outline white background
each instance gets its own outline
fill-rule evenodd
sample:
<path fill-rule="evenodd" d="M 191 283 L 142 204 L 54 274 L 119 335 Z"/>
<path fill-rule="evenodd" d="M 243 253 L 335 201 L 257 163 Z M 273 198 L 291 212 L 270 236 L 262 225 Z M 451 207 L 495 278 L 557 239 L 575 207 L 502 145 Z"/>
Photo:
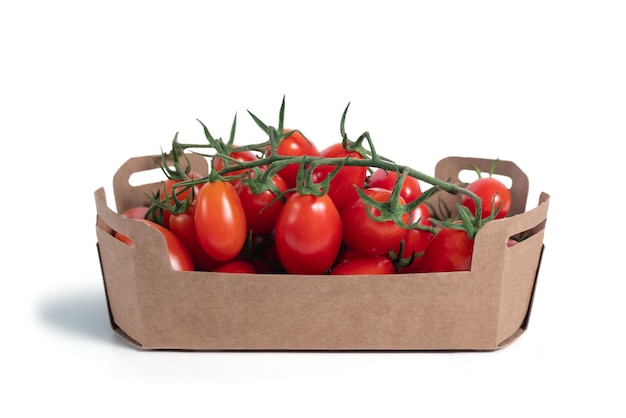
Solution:
<path fill-rule="evenodd" d="M 69 417 L 147 415 L 152 416 L 529 416 L 623 416 L 624 362 L 624 209 L 623 154 L 615 150 L 626 138 L 626 9 L 620 1 L 540 1 L 344 2 L 231 1 L 227 2 L 25 1 L 0 5 L 0 134 L 2 138 L 2 249 L 0 375 L 5 387 L 0 404 L 4 416 L 35 416 L 43 410 Z M 513 160 L 531 177 L 530 208 L 542 190 L 552 195 L 542 266 L 529 331 L 507 349 L 489 353 L 190 353 L 136 351 L 114 336 L 108 324 L 96 248 L 94 189 L 109 185 L 113 173 L 128 157 L 155 154 L 168 147 L 176 131 L 188 142 L 203 140 L 198 118 L 207 124 L 215 136 L 227 137 L 236 112 L 241 142 L 261 138 L 246 109 L 274 125 L 283 94 L 287 101 L 286 124 L 300 129 L 321 146 L 338 140 L 340 114 L 350 101 L 347 129 L 352 139 L 367 129 L 384 155 L 429 173 L 440 158 L 455 155 Z"/>

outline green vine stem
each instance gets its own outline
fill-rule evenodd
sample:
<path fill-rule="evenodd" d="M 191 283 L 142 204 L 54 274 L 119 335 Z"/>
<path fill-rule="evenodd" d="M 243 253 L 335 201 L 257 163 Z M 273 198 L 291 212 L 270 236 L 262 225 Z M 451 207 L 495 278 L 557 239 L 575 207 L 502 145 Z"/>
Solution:
<path fill-rule="evenodd" d="M 217 181 L 231 181 L 247 176 L 244 174 L 234 177 L 227 174 L 237 171 L 255 170 L 255 175 L 247 177 L 244 181 L 260 183 L 255 190 L 264 190 L 271 189 L 271 178 L 286 166 L 292 164 L 300 164 L 296 191 L 305 194 L 325 194 L 332 178 L 343 166 L 360 166 L 398 172 L 399 176 L 390 201 L 383 203 L 374 201 L 357 188 L 357 192 L 366 203 L 379 210 L 382 215 L 375 217 L 380 221 L 392 219 L 399 225 L 407 229 L 417 226 L 405 224 L 402 220 L 403 215 L 410 212 L 437 192 L 441 191 L 455 195 L 464 194 L 476 203 L 476 212 L 473 216 L 459 207 L 461 223 L 439 222 L 439 226 L 445 226 L 464 229 L 473 237 L 478 229 L 491 218 L 482 219 L 482 202 L 480 198 L 462 185 L 448 182 L 426 174 L 405 165 L 399 165 L 392 160 L 378 154 L 369 132 L 364 132 L 354 142 L 349 139 L 345 130 L 345 122 L 349 104 L 343 112 L 340 125 L 341 140 L 345 149 L 358 152 L 364 158 L 328 158 L 308 156 L 289 156 L 279 155 L 276 151 L 281 141 L 296 131 L 285 131 L 283 123 L 285 104 L 284 97 L 279 114 L 278 128 L 266 124 L 252 113 L 248 112 L 256 123 L 269 137 L 265 142 L 235 146 L 236 115 L 227 142 L 213 136 L 204 123 L 198 120 L 202 126 L 207 142 L 202 144 L 178 142 L 178 134 L 174 137 L 169 155 L 174 162 L 173 169 L 165 168 L 167 154 L 163 153 L 164 172 L 171 178 L 184 178 L 176 187 L 182 190 L 200 184 Z M 192 152 L 211 159 L 211 170 L 207 177 L 191 180 L 187 175 L 190 169 L 179 162 L 186 152 Z M 398 203 L 401 186 L 408 175 L 433 186 L 423 192 L 419 198 L 408 204 Z M 313 184 L 311 173 L 316 166 L 337 166 L 321 184 Z M 258 159 L 251 161 L 240 161 L 229 155 L 234 151 L 251 151 L 258 155 Z M 214 168 L 213 161 L 217 158 L 222 159 L 225 167 L 217 172 Z M 201 152 L 206 149 L 214 150 L 212 153 Z M 181 210 L 182 205 L 175 209 Z"/>

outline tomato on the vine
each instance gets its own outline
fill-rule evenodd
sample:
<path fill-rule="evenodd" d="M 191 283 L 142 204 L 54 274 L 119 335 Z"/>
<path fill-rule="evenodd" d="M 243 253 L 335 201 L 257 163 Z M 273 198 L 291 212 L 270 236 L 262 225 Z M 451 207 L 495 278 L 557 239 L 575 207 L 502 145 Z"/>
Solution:
<path fill-rule="evenodd" d="M 287 200 L 276 223 L 275 232 L 275 244 L 279 259 L 287 272 L 294 274 L 322 274 L 330 268 L 338 255 L 341 246 L 342 238 L 341 218 L 332 200 L 328 195 L 316 196 L 309 194 L 294 193 Z"/>
<path fill-rule="evenodd" d="M 274 228 L 277 219 L 284 205 L 283 199 L 277 199 L 277 194 L 270 190 L 266 190 L 256 195 L 251 187 L 243 182 L 238 182 L 235 186 L 243 207 L 245 213 L 247 228 L 248 231 L 255 235 L 263 235 L 271 232 Z M 273 184 L 279 192 L 286 192 L 287 186 L 285 182 L 279 174 L 275 174 L 271 180 Z M 252 170 L 249 175 L 254 178 L 254 173 Z"/>
<path fill-rule="evenodd" d="M 393 190 L 399 177 L 396 171 L 377 168 L 370 176 L 366 185 L 370 188 L 378 187 L 390 190 Z M 407 204 L 412 202 L 421 196 L 422 193 L 420 184 L 418 178 L 407 176 L 401 186 L 400 196 L 404 199 Z"/>
<path fill-rule="evenodd" d="M 172 271 L 194 271 L 194 264 L 188 250 L 180 239 L 172 232 L 158 223 L 148 220 L 135 218 L 133 221 L 142 222 L 158 230 L 162 234 L 165 239 L 166 244 Z M 133 241 L 125 235 L 118 232 L 115 233 L 116 238 L 130 246 L 134 245 Z"/>
<path fill-rule="evenodd" d="M 439 272 L 470 271 L 474 244 L 474 240 L 469 237 L 466 231 L 457 229 L 443 228 L 430 240 L 430 242 L 421 258 L 417 268 L 417 272 Z"/>
<path fill-rule="evenodd" d="M 248 150 L 243 150 L 241 151 L 233 151 L 228 155 L 235 160 L 242 162 L 249 162 L 254 161 L 258 159 L 257 155 L 253 152 Z M 213 159 L 213 169 L 218 172 L 224 169 L 226 165 L 234 164 L 233 162 L 227 161 L 225 162 L 223 158 L 217 157 Z M 239 169 L 230 172 L 224 175 L 225 178 L 234 177 L 238 176 L 246 172 L 246 169 Z"/>
<path fill-rule="evenodd" d="M 205 184 L 198 195 L 194 219 L 197 233 L 200 244 L 206 253 L 213 258 L 220 261 L 227 261 L 237 256 L 243 247 L 247 236 L 247 229 L 244 209 L 235 188 L 231 183 L 223 181 L 213 181 Z"/>
<path fill-rule="evenodd" d="M 363 166 L 342 166 L 331 180 L 328 194 L 331 198 L 339 211 L 347 204 L 359 197 L 354 186 L 363 189 L 367 175 L 367 167 Z M 336 143 L 321 151 L 320 157 L 325 158 L 344 158 L 363 159 L 362 155 L 355 151 L 349 151 L 345 149 L 342 143 Z M 337 167 L 333 165 L 322 165 L 315 168 L 312 175 L 314 183 L 319 183 L 328 177 Z"/>
<path fill-rule="evenodd" d="M 403 240 L 404 244 L 402 246 L 403 251 L 401 257 L 406 260 L 414 257 L 412 263 L 399 269 L 401 273 L 410 273 L 418 271 L 418 267 L 421 261 L 423 253 L 429 244 L 434 235 L 431 231 L 417 228 L 413 228 L 408 230 Z M 424 202 L 409 214 L 410 223 L 420 225 L 429 228 L 432 224 L 428 207 Z M 399 245 L 394 251 L 399 256 L 401 246 Z"/>
<path fill-rule="evenodd" d="M 509 189 L 501 182 L 495 178 L 491 177 L 482 177 L 469 184 L 466 188 L 478 196 L 482 203 L 482 214 L 481 218 L 486 218 L 492 215 L 492 205 L 495 210 L 499 210 L 494 219 L 499 219 L 505 217 L 509 212 L 511 204 L 511 194 Z M 472 215 L 476 216 L 476 204 L 472 198 L 464 194 L 461 199 L 461 204 L 467 207 L 471 211 Z"/>
<path fill-rule="evenodd" d="M 195 222 L 195 214 L 197 201 L 193 201 L 188 210 L 184 212 L 172 214 L 169 220 L 169 228 L 183 243 L 188 250 L 193 261 L 195 269 L 199 271 L 210 271 L 222 264 L 222 262 L 214 259 L 206 253 L 200 244 L 197 233 Z"/>
<path fill-rule="evenodd" d="M 313 142 L 312 142 L 297 130 L 285 130 L 289 135 L 283 139 L 278 145 L 276 149 L 277 154 L 283 156 L 301 156 L 305 155 L 314 156 L 319 156 L 319 151 Z M 289 164 L 282 168 L 278 173 L 284 180 L 290 189 L 296 187 L 296 178 L 300 165 L 295 163 L 293 164 Z M 268 155 L 272 153 L 268 145 L 267 150 Z"/>
<path fill-rule="evenodd" d="M 203 185 L 204 184 L 199 184 L 192 187 L 186 188 L 178 185 L 185 180 L 168 178 L 164 181 L 162 186 L 159 191 L 160 195 L 160 200 L 165 200 L 167 195 L 170 197 L 169 204 L 175 204 L 174 196 L 180 202 L 184 201 L 187 199 L 195 200 L 197 197 Z M 163 210 L 163 225 L 167 228 L 169 228 L 169 222 L 171 214 L 169 210 Z M 195 171 L 190 171 L 187 176 L 191 179 L 199 179 L 203 177 L 202 175 Z"/>
<path fill-rule="evenodd" d="M 395 269 L 393 263 L 388 257 L 377 255 L 371 256 L 359 255 L 357 256 L 347 258 L 333 267 L 329 274 L 332 275 L 370 275 L 393 274 L 395 273 Z"/>
<path fill-rule="evenodd" d="M 406 230 L 396 224 L 393 220 L 377 221 L 370 218 L 368 212 L 376 217 L 380 215 L 379 210 L 367 204 L 359 196 L 356 200 L 344 207 L 341 213 L 341 217 L 343 228 L 343 239 L 347 247 L 365 255 L 378 255 L 385 254 L 392 250 L 399 244 L 406 234 Z M 363 190 L 366 195 L 378 202 L 390 202 L 392 191 L 381 188 L 368 188 Z M 403 223 L 408 223 L 409 215 L 405 213 L 402 217 Z M 398 201 L 402 206 L 406 202 L 399 195 Z"/>

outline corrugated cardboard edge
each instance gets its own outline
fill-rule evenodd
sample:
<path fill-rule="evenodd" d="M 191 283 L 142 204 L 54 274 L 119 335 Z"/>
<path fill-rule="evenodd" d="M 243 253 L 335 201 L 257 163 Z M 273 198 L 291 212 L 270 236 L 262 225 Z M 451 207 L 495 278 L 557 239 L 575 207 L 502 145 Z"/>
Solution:
<path fill-rule="evenodd" d="M 443 349 L 421 349 L 388 348 L 382 349 L 378 348 L 374 349 L 357 349 L 355 350 L 342 348 L 338 350 L 332 349 L 307 349 L 299 348 L 295 349 L 265 348 L 228 348 L 224 349 L 204 348 L 183 348 L 171 347 L 173 348 L 144 346 L 129 335 L 124 330 L 124 326 L 117 323 L 113 318 L 111 311 L 111 305 L 109 301 L 109 291 L 105 290 L 107 301 L 111 318 L 111 324 L 117 335 L 137 348 L 145 350 L 164 349 L 192 351 L 289 351 L 493 351 L 507 346 L 521 335 L 527 328 L 530 315 L 531 307 L 538 274 L 538 265 L 533 284 L 531 297 L 526 312 L 525 316 L 520 327 L 511 335 L 507 337 L 493 346 L 479 348 Z M 127 222 L 126 219 L 120 222 Z M 105 280 L 105 288 L 106 290 L 106 278 Z M 119 206 L 120 202 L 116 202 Z"/>

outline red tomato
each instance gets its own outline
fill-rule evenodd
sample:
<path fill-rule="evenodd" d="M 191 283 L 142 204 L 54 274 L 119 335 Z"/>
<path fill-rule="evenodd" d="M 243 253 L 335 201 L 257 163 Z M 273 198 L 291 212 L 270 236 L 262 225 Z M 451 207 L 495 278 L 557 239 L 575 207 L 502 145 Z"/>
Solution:
<path fill-rule="evenodd" d="M 121 215 L 122 216 L 129 219 L 145 219 L 145 216 L 149 208 L 146 206 L 139 206 L 135 207 L 132 207 L 124 211 Z"/>
<path fill-rule="evenodd" d="M 418 267 L 418 272 L 440 272 L 463 271 L 469 271 L 471 267 L 471 262 L 474 244 L 474 240 L 469 238 L 468 234 L 462 230 L 444 228 L 437 233 L 431 240 L 422 257 Z"/>
<path fill-rule="evenodd" d="M 194 194 L 192 198 L 196 199 L 203 185 L 202 183 L 191 188 L 184 189 L 180 187 L 175 186 L 184 181 L 182 180 L 174 180 L 168 178 L 162 183 L 164 183 L 160 191 L 160 199 L 165 201 L 165 196 L 173 197 L 176 192 L 176 199 L 181 202 L 188 198 L 191 198 L 192 189 Z M 167 228 L 169 228 L 169 221 L 171 213 L 166 210 L 163 213 L 163 225 Z M 188 175 L 190 179 L 199 179 L 204 177 L 197 172 L 191 171 Z M 174 199 L 170 198 L 170 203 L 174 204 Z"/>
<path fill-rule="evenodd" d="M 219 266 L 222 262 L 214 259 L 206 253 L 200 244 L 195 225 L 195 216 L 196 202 L 192 203 L 187 212 L 172 214 L 169 221 L 169 228 L 183 243 L 188 250 L 193 261 L 195 269 L 201 271 L 210 271 Z"/>
<path fill-rule="evenodd" d="M 511 203 L 511 197 L 510 190 L 500 181 L 492 177 L 484 177 L 476 180 L 469 184 L 467 188 L 479 197 L 482 203 L 482 218 L 489 217 L 492 213 L 492 204 L 496 210 L 500 205 L 500 209 L 495 218 L 498 219 L 505 217 L 509 212 Z M 476 215 L 476 205 L 473 199 L 466 195 L 462 195 L 461 204 L 467 207 L 473 215 Z"/>
<path fill-rule="evenodd" d="M 417 254 L 421 253 L 425 250 L 433 236 L 432 232 L 419 229 L 409 229 L 404 238 L 404 250 L 402 256 L 403 259 L 409 259 L 414 253 Z M 431 226 L 432 224 L 427 204 L 422 203 L 409 215 L 410 223 L 417 223 L 424 226 Z M 421 254 L 415 258 L 411 264 L 400 269 L 400 273 L 408 273 L 417 272 L 419 264 L 421 261 Z M 394 250 L 397 255 L 400 250 L 400 245 Z"/>
<path fill-rule="evenodd" d="M 293 132 L 281 141 L 276 150 L 277 154 L 283 156 L 301 156 L 306 155 L 317 156 L 319 155 L 319 151 L 316 146 L 298 131 L 285 130 L 285 132 Z M 296 178 L 300 164 L 289 164 L 279 171 L 279 175 L 283 178 L 286 183 L 288 188 L 294 188 L 296 185 Z M 268 156 L 270 153 L 270 148 L 268 147 Z"/>
<path fill-rule="evenodd" d="M 417 272 L 422 259 L 422 255 L 421 253 L 425 251 L 433 237 L 433 233 L 424 230 L 416 229 L 407 230 L 407 233 L 404 238 L 404 249 L 402 255 L 402 259 L 410 259 L 414 253 L 416 256 L 411 264 L 400 269 L 400 273 L 406 273 Z M 400 250 L 400 245 L 394 250 L 397 254 Z"/>
<path fill-rule="evenodd" d="M 355 186 L 363 190 L 367 174 L 367 167 L 355 166 L 343 166 L 331 180 L 328 194 L 331 198 L 339 211 L 347 204 L 358 198 Z M 354 151 L 349 151 L 344 148 L 342 143 L 336 143 L 325 149 L 319 155 L 324 158 L 345 158 L 364 159 L 359 153 Z M 318 183 L 327 178 L 329 174 L 335 170 L 337 166 L 329 165 L 317 167 L 313 173 L 313 182 Z"/>
<path fill-rule="evenodd" d="M 245 214 L 248 231 L 255 235 L 263 235 L 271 232 L 274 228 L 277 219 L 284 205 L 283 200 L 277 200 L 270 205 L 271 202 L 276 198 L 276 194 L 270 190 L 264 191 L 259 194 L 254 194 L 250 187 L 239 181 L 236 185 L 236 189 L 242 204 Z M 272 177 L 273 183 L 280 192 L 286 192 L 287 188 L 285 181 L 277 174 Z M 254 176 L 253 172 L 249 173 Z"/>
<path fill-rule="evenodd" d="M 409 213 L 409 218 L 410 224 L 415 224 L 417 221 L 419 225 L 427 226 L 431 226 L 432 224 L 430 216 L 430 212 L 427 205 L 423 203 L 418 205 L 416 209 Z"/>
<path fill-rule="evenodd" d="M 360 253 L 366 255 L 378 255 L 385 254 L 397 247 L 406 234 L 407 231 L 390 220 L 382 222 L 374 221 L 368 216 L 367 211 L 376 216 L 380 216 L 380 211 L 367 205 L 360 197 L 342 209 L 341 215 L 343 230 L 343 240 L 347 247 Z M 391 197 L 392 191 L 380 188 L 368 188 L 363 192 L 378 202 L 388 202 Z M 402 216 L 404 223 L 408 222 L 408 213 Z M 398 197 L 400 204 L 406 203 L 402 197 Z"/>
<path fill-rule="evenodd" d="M 348 258 L 339 263 L 330 271 L 329 275 L 369 275 L 392 274 L 396 273 L 392 262 L 389 258 L 382 256 L 371 256 L 359 255 L 357 256 Z"/>
<path fill-rule="evenodd" d="M 174 235 L 171 231 L 157 223 L 144 219 L 133 219 L 136 221 L 145 223 L 158 230 L 165 237 L 167 248 L 172 270 L 175 271 L 194 271 L 194 266 L 191 257 L 187 249 L 179 238 Z M 115 236 L 121 241 L 131 246 L 135 244 L 126 236 L 120 233 L 116 233 Z"/>
<path fill-rule="evenodd" d="M 275 244 L 279 259 L 288 273 L 299 274 L 322 274 L 330 268 L 335 260 L 340 250 L 342 237 L 341 218 L 332 200 L 327 194 L 319 197 L 313 195 L 294 193 L 288 199 L 277 221 L 275 231 Z"/>
<path fill-rule="evenodd" d="M 258 159 L 257 155 L 254 152 L 247 150 L 243 151 L 234 151 L 229 154 L 230 157 L 238 161 L 243 162 L 249 162 L 254 161 Z M 225 168 L 225 161 L 221 158 L 214 158 L 213 163 L 213 168 L 218 172 Z M 235 170 L 225 175 L 225 177 L 234 177 L 239 175 L 243 173 L 248 170 L 241 169 L 239 170 Z M 227 164 L 235 164 L 229 161 L 226 161 Z"/>
<path fill-rule="evenodd" d="M 216 181 L 205 184 L 198 195 L 194 219 L 196 230 L 200 244 L 206 253 L 214 259 L 221 261 L 227 261 L 237 256 L 243 247 L 247 236 L 247 230 L 244 210 L 235 188 L 230 182 Z"/>
<path fill-rule="evenodd" d="M 254 266 L 249 262 L 243 260 L 235 259 L 224 264 L 218 267 L 213 270 L 214 272 L 235 273 L 244 273 L 255 274 L 256 272 Z"/>
<path fill-rule="evenodd" d="M 390 190 L 393 189 L 398 179 L 398 174 L 394 171 L 386 171 L 380 168 L 378 168 L 373 172 L 368 180 L 368 187 L 370 188 L 377 187 Z M 407 176 L 402 186 L 400 194 L 406 203 L 410 203 L 420 197 L 422 193 L 420 184 L 417 178 Z"/>

